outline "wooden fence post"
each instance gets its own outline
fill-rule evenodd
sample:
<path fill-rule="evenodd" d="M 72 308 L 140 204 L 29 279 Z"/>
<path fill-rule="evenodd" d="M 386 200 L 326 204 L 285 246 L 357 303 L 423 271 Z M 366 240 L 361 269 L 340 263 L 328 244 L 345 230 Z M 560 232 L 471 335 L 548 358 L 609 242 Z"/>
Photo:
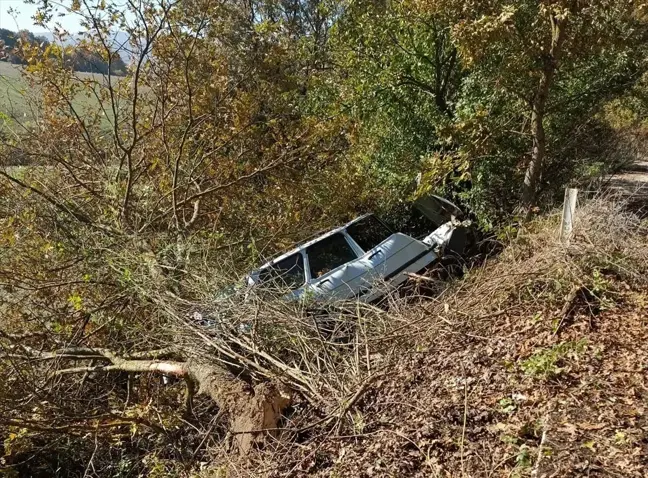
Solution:
<path fill-rule="evenodd" d="M 560 241 L 565 244 L 568 244 L 572 232 L 577 200 L 578 189 L 574 188 L 566 188 L 560 232 Z"/>

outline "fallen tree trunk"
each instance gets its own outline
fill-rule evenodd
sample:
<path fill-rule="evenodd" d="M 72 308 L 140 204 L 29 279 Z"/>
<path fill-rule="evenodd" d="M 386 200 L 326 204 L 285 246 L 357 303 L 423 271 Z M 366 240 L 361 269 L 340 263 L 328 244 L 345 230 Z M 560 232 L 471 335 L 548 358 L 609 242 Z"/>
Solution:
<path fill-rule="evenodd" d="M 27 358 L 37 358 L 41 360 L 52 360 L 57 359 L 101 361 L 103 363 L 59 369 L 55 372 L 57 376 L 80 373 L 121 372 L 136 373 L 157 373 L 182 379 L 187 383 L 187 404 L 190 408 L 194 393 L 209 396 L 229 417 L 232 431 L 240 453 L 247 453 L 255 443 L 263 441 L 265 429 L 271 433 L 277 428 L 282 412 L 291 403 L 291 397 L 289 392 L 274 384 L 262 383 L 253 387 L 235 376 L 221 366 L 192 359 L 184 361 L 172 360 L 161 360 L 156 357 L 169 356 L 178 356 L 177 351 L 167 349 L 136 353 L 126 357 L 122 357 L 107 349 L 99 349 L 72 347 L 49 352 L 42 351 L 20 344 L 14 344 L 8 348 L 13 358 L 20 354 Z"/>

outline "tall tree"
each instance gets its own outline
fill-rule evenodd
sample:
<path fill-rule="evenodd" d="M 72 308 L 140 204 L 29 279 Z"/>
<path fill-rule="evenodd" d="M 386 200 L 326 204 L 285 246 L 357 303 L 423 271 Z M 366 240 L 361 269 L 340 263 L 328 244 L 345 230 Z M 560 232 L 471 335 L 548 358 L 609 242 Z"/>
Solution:
<path fill-rule="evenodd" d="M 618 83 L 637 81 L 644 67 L 646 32 L 642 6 L 639 2 L 593 1 L 580 1 L 576 0 L 535 2 L 522 0 L 515 2 L 477 2 L 466 9 L 466 2 L 440 2 L 430 5 L 430 9 L 452 9 L 458 19 L 454 27 L 453 37 L 461 53 L 464 63 L 490 87 L 502 90 L 513 97 L 519 98 L 529 114 L 528 119 L 531 147 L 525 167 L 522 197 L 522 204 L 527 209 L 536 204 L 541 179 L 546 164 L 548 115 L 567 117 L 575 112 L 571 98 L 581 98 L 590 106 L 599 105 L 618 91 Z M 573 80 L 595 74 L 597 80 L 579 82 Z M 597 68 L 594 73 L 588 66 L 596 63 Z M 600 59 L 607 59 L 610 63 L 602 64 Z"/>
<path fill-rule="evenodd" d="M 428 11 L 418 8 L 416 2 L 408 1 L 380 2 L 360 0 L 348 3 L 335 27 L 332 45 L 337 69 L 338 87 L 332 102 L 335 113 L 348 115 L 357 124 L 350 153 L 364 177 L 373 182 L 374 190 L 384 192 L 374 198 L 377 207 L 381 208 L 394 203 L 395 198 L 403 198 L 403 191 L 413 192 L 414 181 L 429 159 L 453 147 L 447 139 L 446 130 L 453 121 L 461 82 L 464 72 L 455 46 L 452 41 L 451 19 L 442 11 Z"/>
<path fill-rule="evenodd" d="M 311 387 L 299 368 L 277 359 L 277 349 L 265 349 L 266 359 L 250 359 L 254 349 L 244 338 L 218 345 L 203 332 L 188 341 L 182 335 L 196 330 L 191 304 L 212 303 L 215 290 L 239 281 L 240 267 L 331 221 L 330 211 L 322 206 L 336 202 L 333 188 L 324 179 L 336 162 L 336 152 L 346 144 L 337 121 L 320 124 L 302 108 L 321 65 L 322 53 L 312 43 L 326 32 L 321 20 L 295 19 L 286 13 L 275 15 L 273 5 L 204 1 L 173 2 L 150 0 L 121 6 L 107 2 L 65 2 L 70 14 L 79 16 L 86 29 L 80 47 L 109 66 L 101 75 L 78 75 L 68 67 L 69 51 L 57 42 L 43 48 L 25 41 L 18 52 L 27 63 L 23 78 L 29 85 L 24 98 L 34 115 L 12 117 L 8 136 L 0 138 L 0 242 L 0 375 L 13 385 L 22 372 L 31 376 L 15 393 L 32 398 L 46 382 L 53 385 L 33 406 L 13 406 L 17 394 L 0 399 L 0 431 L 7 436 L 14 427 L 43 430 L 50 421 L 54 433 L 79 430 L 79 420 L 110 428 L 118 409 L 118 428 L 135 415 L 152 430 L 145 385 L 133 392 L 133 374 L 165 374 L 185 381 L 189 397 L 198 391 L 212 398 L 238 435 L 253 436 L 253 430 L 277 427 L 278 414 L 265 414 L 286 405 L 280 388 L 266 382 L 279 375 L 296 377 L 303 392 Z M 132 58 L 126 77 L 114 76 L 114 31 L 127 32 Z M 77 388 L 79 401 L 66 400 L 70 387 Z M 99 382 L 116 393 L 97 395 Z M 45 2 L 41 18 L 49 18 L 51 2 Z M 174 350 L 161 352 L 158 344 L 173 344 Z M 230 324 L 225 328 L 235 335 L 238 325 Z M 158 390 L 158 397 L 171 395 L 171 390 Z M 257 12 L 262 7 L 271 10 L 265 17 Z"/>

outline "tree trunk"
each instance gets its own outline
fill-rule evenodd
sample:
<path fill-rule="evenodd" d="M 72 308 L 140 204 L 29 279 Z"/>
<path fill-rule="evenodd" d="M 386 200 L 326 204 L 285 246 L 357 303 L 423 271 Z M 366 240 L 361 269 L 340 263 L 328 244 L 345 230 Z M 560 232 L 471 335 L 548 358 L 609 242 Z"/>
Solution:
<path fill-rule="evenodd" d="M 194 393 L 207 395 L 230 417 L 231 429 L 235 437 L 239 452 L 243 454 L 247 453 L 255 442 L 263 441 L 264 433 L 274 433 L 283 411 L 291 402 L 290 393 L 273 384 L 263 383 L 253 388 L 218 365 L 190 360 L 185 362 L 164 360 L 147 360 L 143 357 L 163 355 L 158 351 L 136 354 L 127 358 L 120 357 L 106 349 L 71 348 L 49 353 L 35 350 L 22 346 L 21 349 L 44 359 L 100 359 L 107 360 L 109 364 L 83 366 L 58 370 L 57 375 L 87 372 L 105 372 L 118 371 L 134 373 L 159 373 L 184 379 L 187 385 L 187 394 L 185 404 L 190 412 Z M 134 355 L 143 359 L 133 359 Z"/>
<path fill-rule="evenodd" d="M 263 440 L 263 431 L 267 430 L 273 435 L 283 411 L 291 402 L 290 394 L 273 384 L 261 383 L 252 389 L 244 382 L 218 366 L 189 363 L 188 368 L 190 375 L 199 385 L 198 393 L 207 394 L 231 415 L 231 429 L 235 437 L 239 452 L 243 454 L 247 453 L 256 442 Z"/>
<path fill-rule="evenodd" d="M 529 212 L 536 202 L 536 196 L 546 153 L 546 141 L 544 124 L 546 105 L 558 65 L 566 33 L 566 17 L 559 19 L 552 14 L 550 18 L 552 31 L 551 45 L 549 52 L 543 59 L 543 67 L 538 85 L 533 98 L 532 107 L 531 126 L 533 141 L 532 155 L 526 170 L 523 187 L 522 204 L 524 209 Z"/>

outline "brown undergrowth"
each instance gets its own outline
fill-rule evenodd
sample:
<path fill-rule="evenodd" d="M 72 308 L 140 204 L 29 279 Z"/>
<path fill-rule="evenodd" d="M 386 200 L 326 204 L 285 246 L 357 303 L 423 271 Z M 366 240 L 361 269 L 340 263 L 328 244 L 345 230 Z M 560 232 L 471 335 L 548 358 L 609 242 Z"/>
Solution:
<path fill-rule="evenodd" d="M 648 227 L 635 216 L 623 212 L 623 206 L 599 199 L 580 208 L 576 227 L 569 246 L 557 242 L 558 215 L 542 218 L 519 230 L 501 256 L 471 270 L 436 297 L 394 303 L 391 309 L 396 325 L 366 346 L 367 367 L 376 371 L 338 408 L 336 416 L 317 415 L 307 405 L 293 407 L 276 438 L 250 456 L 235 461 L 215 449 L 208 476 L 329 476 L 336 477 L 411 476 L 455 477 L 566 476 L 645 476 L 648 453 Z"/>

